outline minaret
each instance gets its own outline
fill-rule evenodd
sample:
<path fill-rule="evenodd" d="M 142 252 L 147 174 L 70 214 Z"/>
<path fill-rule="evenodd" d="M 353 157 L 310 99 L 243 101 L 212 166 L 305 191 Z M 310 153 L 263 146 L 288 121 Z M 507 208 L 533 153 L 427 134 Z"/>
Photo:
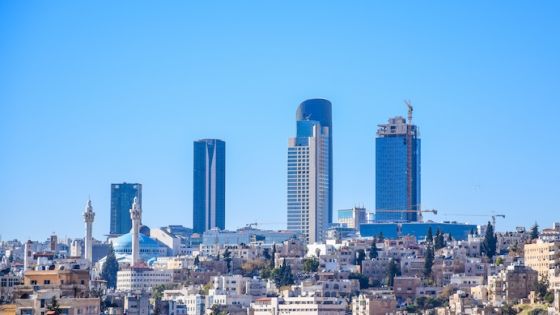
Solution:
<path fill-rule="evenodd" d="M 31 262 L 33 258 L 32 254 L 32 250 L 31 248 L 32 244 L 31 240 L 28 240 L 24 245 L 24 253 L 25 251 L 24 258 L 24 274 L 31 266 Z"/>
<path fill-rule="evenodd" d="M 84 219 L 86 231 L 84 242 L 84 257 L 91 265 L 92 261 L 92 224 L 94 220 L 95 214 L 93 211 L 91 200 L 88 200 L 84 213 Z"/>
<path fill-rule="evenodd" d="M 132 208 L 131 207 L 130 212 L 132 223 L 132 267 L 136 266 L 140 262 L 139 251 L 139 229 L 141 222 L 142 211 L 139 204 L 137 197 L 135 197 L 133 201 Z"/>

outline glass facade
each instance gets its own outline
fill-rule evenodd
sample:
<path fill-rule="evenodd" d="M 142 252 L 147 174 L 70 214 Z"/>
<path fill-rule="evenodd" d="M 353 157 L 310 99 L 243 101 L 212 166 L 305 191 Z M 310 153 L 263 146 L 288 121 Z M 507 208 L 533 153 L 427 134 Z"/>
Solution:
<path fill-rule="evenodd" d="M 361 224 L 360 227 L 360 235 L 363 237 L 376 237 L 382 232 L 385 238 L 394 239 L 400 236 L 413 236 L 420 240 L 424 240 L 429 228 L 431 228 L 434 235 L 438 229 L 445 234 L 449 234 L 456 240 L 467 240 L 470 232 L 477 229 L 477 225 L 452 222 L 437 223 L 433 222 L 414 222 L 410 223 L 383 223 Z"/>
<path fill-rule="evenodd" d="M 421 146 L 421 141 L 418 137 L 418 131 L 415 125 L 412 130 L 411 174 L 412 184 L 410 206 L 408 200 L 408 174 L 407 170 L 408 154 L 406 130 L 407 126 L 403 118 L 398 117 L 390 120 L 389 124 L 382 126 L 376 139 L 376 210 L 375 221 L 381 221 L 404 222 L 410 221 L 414 222 L 419 220 L 417 212 L 408 210 L 419 210 L 421 202 L 420 152 Z"/>
<path fill-rule="evenodd" d="M 130 212 L 134 197 L 138 198 L 140 208 L 142 204 L 142 185 L 137 183 L 121 183 L 119 184 L 111 184 L 111 206 L 110 229 L 110 235 L 121 235 L 130 232 L 132 227 L 132 223 L 129 210 Z"/>
<path fill-rule="evenodd" d="M 332 222 L 332 172 L 331 103 L 325 100 L 316 99 L 303 102 L 298 108 L 296 115 L 297 136 L 289 140 L 288 150 L 287 185 L 287 213 L 288 229 L 301 233 L 309 243 L 323 241 L 328 224 Z"/>
<path fill-rule="evenodd" d="M 225 141 L 214 139 L 203 139 L 194 142 L 193 198 L 193 232 L 200 233 L 213 228 L 225 229 Z"/>

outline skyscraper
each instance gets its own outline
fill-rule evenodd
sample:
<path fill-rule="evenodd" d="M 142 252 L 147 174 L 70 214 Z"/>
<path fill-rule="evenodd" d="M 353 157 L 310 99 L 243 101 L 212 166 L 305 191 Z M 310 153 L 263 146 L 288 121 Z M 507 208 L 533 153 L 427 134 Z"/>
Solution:
<path fill-rule="evenodd" d="M 309 99 L 300 104 L 296 113 L 297 134 L 295 138 L 290 138 L 288 145 L 288 174 L 287 205 L 288 229 L 300 232 L 305 238 L 308 243 L 323 241 L 328 224 L 332 222 L 332 119 L 331 114 L 332 106 L 329 101 L 322 99 Z"/>
<path fill-rule="evenodd" d="M 139 205 L 141 208 L 142 200 L 142 185 L 137 183 L 125 183 L 111 184 L 111 207 L 110 230 L 110 235 L 119 235 L 129 233 L 132 227 L 132 223 L 129 210 L 131 209 L 134 198 L 137 197 Z"/>
<path fill-rule="evenodd" d="M 421 183 L 420 170 L 420 153 L 421 143 L 418 126 L 407 123 L 405 118 L 399 116 L 389 119 L 388 123 L 378 125 L 376 144 L 376 212 L 375 217 L 376 221 L 419 221 L 418 213 L 413 210 L 420 210 L 421 199 L 420 194 Z M 411 108 L 408 116 L 411 118 Z M 410 146 L 407 145 L 410 140 Z"/>
<path fill-rule="evenodd" d="M 202 233 L 207 230 L 214 228 L 225 229 L 225 142 L 217 139 L 203 139 L 194 142 L 194 161 L 193 184 L 193 231 L 196 233 Z"/>

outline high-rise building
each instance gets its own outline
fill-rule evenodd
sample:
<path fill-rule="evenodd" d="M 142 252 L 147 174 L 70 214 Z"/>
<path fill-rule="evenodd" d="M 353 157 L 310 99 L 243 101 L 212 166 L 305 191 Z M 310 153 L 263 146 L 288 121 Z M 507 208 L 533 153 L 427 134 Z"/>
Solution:
<path fill-rule="evenodd" d="M 110 230 L 110 235 L 121 235 L 130 232 L 132 227 L 132 223 L 129 210 L 131 209 L 135 196 L 138 200 L 139 206 L 142 207 L 142 185 L 138 183 L 125 183 L 111 184 L 111 207 Z"/>
<path fill-rule="evenodd" d="M 290 138 L 288 145 L 288 166 L 287 205 L 288 229 L 301 233 L 308 243 L 320 242 L 325 239 L 325 234 L 328 224 L 332 222 L 332 119 L 331 114 L 332 106 L 329 101 L 322 99 L 310 99 L 300 104 L 296 113 L 297 134 L 295 138 Z"/>
<path fill-rule="evenodd" d="M 413 222 L 419 220 L 418 212 L 421 200 L 420 195 L 420 148 L 421 142 L 418 127 L 407 122 L 405 118 L 399 116 L 389 119 L 387 124 L 378 125 L 376 144 L 376 209 L 375 220 L 385 222 L 389 221 L 400 222 Z"/>
<path fill-rule="evenodd" d="M 225 229 L 225 142 L 217 139 L 203 139 L 194 142 L 194 161 L 193 184 L 193 231 L 196 233 L 202 233 L 207 230 L 214 228 Z"/>

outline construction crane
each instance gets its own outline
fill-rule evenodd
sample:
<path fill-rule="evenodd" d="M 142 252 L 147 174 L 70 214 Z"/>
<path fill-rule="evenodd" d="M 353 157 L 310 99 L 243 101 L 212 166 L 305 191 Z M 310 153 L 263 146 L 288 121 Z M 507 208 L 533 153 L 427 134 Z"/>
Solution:
<path fill-rule="evenodd" d="M 422 218 L 422 213 L 430 212 L 436 215 L 438 214 L 438 210 L 434 209 L 426 209 L 424 210 L 376 210 L 376 213 L 417 213 L 419 217 L 419 219 Z"/>
<path fill-rule="evenodd" d="M 496 229 L 496 218 L 501 218 L 505 219 L 507 215 L 503 214 L 472 214 L 452 213 L 446 213 L 445 215 L 463 216 L 467 216 L 486 217 L 491 217 L 492 221 L 492 225 L 494 229 L 495 231 Z"/>
<path fill-rule="evenodd" d="M 404 101 L 408 108 L 408 117 L 406 134 L 407 156 L 407 208 L 412 210 L 412 191 L 413 187 L 412 181 L 413 183 L 412 176 L 412 149 L 413 151 L 412 144 L 412 119 L 413 107 L 409 99 Z M 419 220 L 421 219 L 421 212 L 418 212 L 420 218 L 416 218 Z"/>

